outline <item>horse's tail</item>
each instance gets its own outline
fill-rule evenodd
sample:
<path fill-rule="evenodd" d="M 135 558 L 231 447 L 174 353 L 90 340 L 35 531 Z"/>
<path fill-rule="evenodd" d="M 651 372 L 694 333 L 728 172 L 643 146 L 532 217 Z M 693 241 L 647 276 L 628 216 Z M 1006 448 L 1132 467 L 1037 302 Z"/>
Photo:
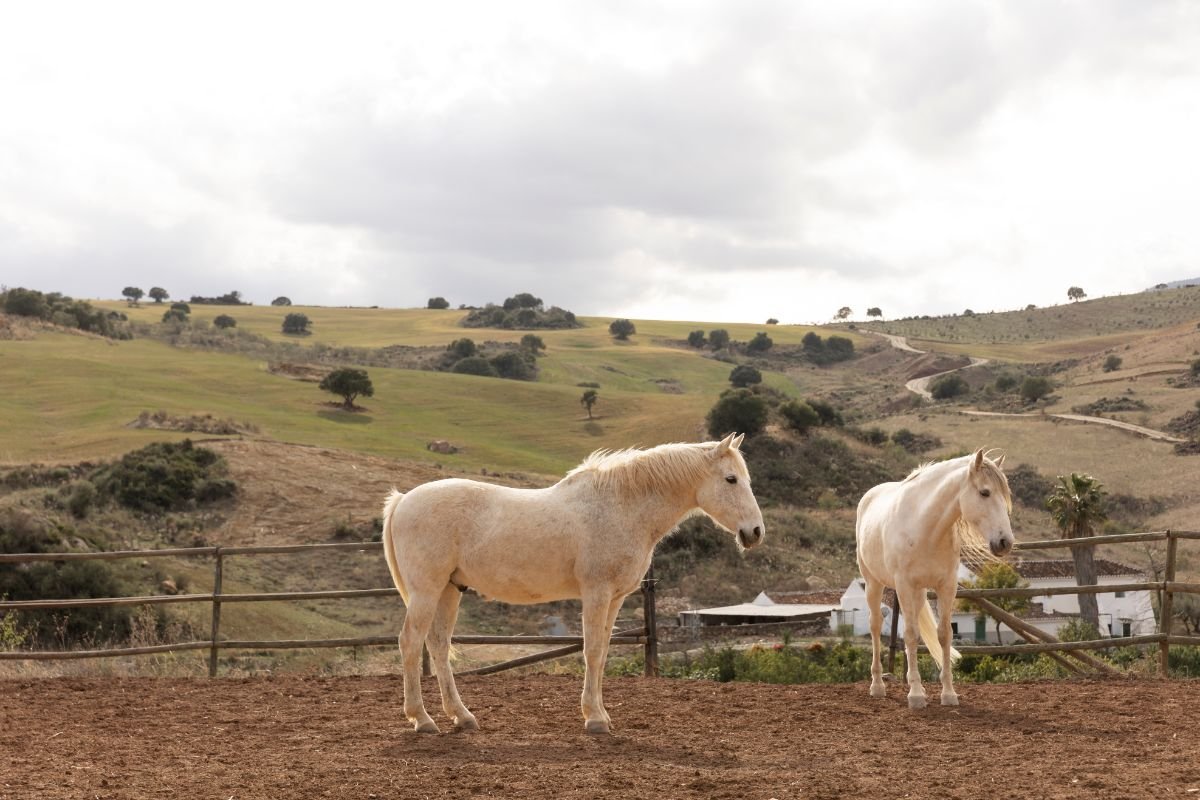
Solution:
<path fill-rule="evenodd" d="M 408 605 L 408 594 L 402 578 L 396 558 L 394 545 L 391 531 L 394 512 L 405 495 L 393 488 L 385 501 L 383 509 L 383 524 L 382 537 L 386 562 L 394 582 L 406 606 Z"/>
<path fill-rule="evenodd" d="M 936 623 L 930 604 L 927 599 L 923 605 L 918 616 L 918 628 L 921 639 L 925 644 L 930 654 L 940 669 L 944 669 L 944 661 Z M 951 647 L 949 658 L 950 665 L 955 662 L 962 656 L 957 650 Z"/>

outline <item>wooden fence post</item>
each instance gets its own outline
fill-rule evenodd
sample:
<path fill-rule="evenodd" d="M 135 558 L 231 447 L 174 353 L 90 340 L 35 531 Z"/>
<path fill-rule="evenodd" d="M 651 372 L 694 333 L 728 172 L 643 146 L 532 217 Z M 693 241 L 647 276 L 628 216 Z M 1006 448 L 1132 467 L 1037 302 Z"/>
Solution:
<path fill-rule="evenodd" d="M 209 658 L 209 677 L 214 678 L 217 674 L 218 654 L 219 650 L 218 643 L 221 605 L 220 597 L 222 593 L 223 565 L 223 556 L 220 545 L 215 550 L 214 583 L 213 583 L 212 604 L 211 643 Z"/>
<path fill-rule="evenodd" d="M 655 587 L 655 581 L 652 563 L 642 582 L 644 619 L 646 631 L 644 673 L 646 677 L 658 677 L 659 673 Z"/>
<path fill-rule="evenodd" d="M 1168 638 L 1171 632 L 1173 612 L 1173 592 L 1170 585 L 1175 581 L 1176 553 L 1178 540 L 1172 530 L 1167 530 L 1167 555 L 1164 584 L 1163 599 L 1160 605 L 1160 624 L 1159 629 L 1164 638 L 1160 643 L 1160 673 L 1163 678 L 1168 677 L 1169 655 L 1169 643 Z"/>

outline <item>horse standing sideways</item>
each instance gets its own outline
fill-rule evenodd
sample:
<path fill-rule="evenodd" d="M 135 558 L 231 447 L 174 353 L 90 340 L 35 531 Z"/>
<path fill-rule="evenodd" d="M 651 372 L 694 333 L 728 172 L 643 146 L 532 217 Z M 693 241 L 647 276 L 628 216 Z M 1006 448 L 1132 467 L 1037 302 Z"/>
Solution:
<path fill-rule="evenodd" d="M 866 492 L 858 506 L 856 532 L 858 565 L 865 580 L 872 640 L 871 697 L 884 697 L 887 693 L 882 679 L 881 654 L 882 597 L 885 587 L 894 587 L 906 622 L 904 637 L 909 686 L 908 703 L 910 709 L 925 708 L 926 698 L 917 665 L 918 632 L 941 671 L 941 705 L 958 705 L 958 698 L 953 688 L 951 664 L 960 656 L 951 646 L 951 620 L 957 589 L 957 569 L 962 554 L 1002 556 L 1011 551 L 1014 541 L 1010 523 L 1011 493 L 1002 468 L 1003 456 L 992 462 L 981 449 L 971 455 L 918 467 L 902 481 L 881 484 Z M 931 587 L 937 594 L 939 616 L 936 627 L 926 593 Z"/>
<path fill-rule="evenodd" d="M 418 486 L 405 495 L 393 490 L 385 502 L 383 540 L 388 567 L 407 608 L 399 640 L 404 676 L 404 712 L 419 733 L 439 731 L 423 706 L 420 684 L 421 642 L 429 646 L 445 712 L 459 729 L 476 729 L 479 725 L 458 694 L 449 663 L 449 649 L 462 591 L 469 586 L 488 598 L 518 605 L 577 598 L 582 600 L 585 675 L 581 704 L 587 733 L 608 733 L 611 722 L 602 702 L 601 683 L 613 625 L 624 598 L 636 589 L 648 568 L 655 545 L 683 519 L 699 509 L 735 535 L 739 549 L 758 545 L 764 534 L 763 521 L 739 447 L 743 437 L 730 435 L 718 442 L 661 445 L 650 449 L 594 453 L 556 484 L 544 489 L 516 489 L 461 479 L 440 480 Z"/>

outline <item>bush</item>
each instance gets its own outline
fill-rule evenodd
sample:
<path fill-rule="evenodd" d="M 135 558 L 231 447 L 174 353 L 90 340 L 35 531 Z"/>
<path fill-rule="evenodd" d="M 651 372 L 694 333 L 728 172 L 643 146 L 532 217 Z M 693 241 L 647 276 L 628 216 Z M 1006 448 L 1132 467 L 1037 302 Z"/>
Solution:
<path fill-rule="evenodd" d="M 69 485 L 66 496 L 66 505 L 71 514 L 78 519 L 86 517 L 97 498 L 98 493 L 94 484 L 86 480 L 82 480 Z"/>
<path fill-rule="evenodd" d="M 1001 393 L 1008 393 L 1019 387 L 1020 381 L 1018 377 L 1009 373 L 1005 373 L 998 376 L 995 380 L 994 385 L 996 390 Z"/>
<path fill-rule="evenodd" d="M 1110 372 L 1118 370 L 1121 366 L 1122 362 L 1122 358 L 1114 354 L 1110 354 L 1104 361 L 1102 369 L 1105 372 Z"/>
<path fill-rule="evenodd" d="M 213 322 L 214 326 L 221 329 L 227 329 L 236 327 L 237 323 L 234 318 L 225 314 L 223 314 L 216 317 Z"/>
<path fill-rule="evenodd" d="M 309 328 L 311 321 L 305 314 L 293 312 L 286 315 L 282 325 L 282 332 L 286 334 L 301 335 L 305 335 L 310 333 Z"/>
<path fill-rule="evenodd" d="M 730 336 L 727 330 L 723 329 L 716 329 L 709 332 L 708 339 L 709 344 L 712 350 L 716 351 L 727 347 L 730 341 Z"/>
<path fill-rule="evenodd" d="M 931 435 L 917 434 L 906 428 L 900 428 L 892 434 L 891 439 L 897 445 L 914 454 L 921 454 L 938 447 L 943 443 L 939 438 Z"/>
<path fill-rule="evenodd" d="M 767 319 L 765 324 L 770 325 L 777 325 L 780 321 L 776 318 L 772 317 Z"/>
<path fill-rule="evenodd" d="M 271 306 L 291 306 L 292 302 L 289 297 L 284 296 L 280 296 L 271 301 Z"/>
<path fill-rule="evenodd" d="M 455 363 L 451 370 L 453 373 L 492 377 L 499 377 L 496 371 L 486 358 L 476 356 L 462 359 Z"/>
<path fill-rule="evenodd" d="M 175 308 L 171 308 L 164 312 L 162 319 L 162 323 L 170 323 L 187 324 L 189 321 L 189 315 L 185 312 Z"/>
<path fill-rule="evenodd" d="M 829 403 L 824 401 L 812 399 L 805 400 L 817 413 L 820 418 L 820 424 L 825 427 L 841 427 L 845 424 L 843 417 L 839 411 Z"/>
<path fill-rule="evenodd" d="M 688 345 L 695 348 L 701 348 L 705 346 L 706 342 L 705 334 L 703 330 L 696 330 L 689 333 L 687 339 Z"/>
<path fill-rule="evenodd" d="M 812 428 L 820 424 L 821 418 L 817 411 L 809 404 L 803 401 L 792 400 L 780 406 L 780 411 L 790 428 L 798 433 L 805 434 Z"/>
<path fill-rule="evenodd" d="M 1081 619 L 1072 619 L 1058 629 L 1057 635 L 1060 640 L 1066 642 L 1091 641 L 1101 639 L 1100 633 L 1094 625 Z"/>
<path fill-rule="evenodd" d="M 941 377 L 931 383 L 930 391 L 934 399 L 942 400 L 949 399 L 965 394 L 969 391 L 969 386 L 965 379 L 956 373 L 952 373 Z"/>
<path fill-rule="evenodd" d="M 5 312 L 13 315 L 37 318 L 46 318 L 50 317 L 49 306 L 42 292 L 19 287 L 10 289 L 6 292 L 4 307 Z"/>
<path fill-rule="evenodd" d="M 762 379 L 761 372 L 753 366 L 745 365 L 739 365 L 732 370 L 728 378 L 734 387 L 742 388 L 761 383 Z"/>
<path fill-rule="evenodd" d="M 730 433 L 743 433 L 749 439 L 760 433 L 765 427 L 768 417 L 768 406 L 764 400 L 746 388 L 726 391 L 707 415 L 707 427 L 710 434 L 714 439 L 719 439 Z"/>
<path fill-rule="evenodd" d="M 520 345 L 521 349 L 530 353 L 536 356 L 541 351 L 545 350 L 546 346 L 542 338 L 535 334 L 525 334 L 520 341 Z"/>
<path fill-rule="evenodd" d="M 1022 382 L 1020 390 L 1021 397 L 1027 402 L 1032 403 L 1045 397 L 1050 394 L 1053 389 L 1053 384 L 1049 379 L 1043 376 L 1027 376 Z"/>
<path fill-rule="evenodd" d="M 527 361 L 528 356 L 519 352 L 508 351 L 500 354 L 490 359 L 489 363 L 499 377 L 517 380 L 534 380 L 536 376 L 535 368 Z"/>
<path fill-rule="evenodd" d="M 758 332 L 746 345 L 746 351 L 753 354 L 760 354 L 769 350 L 773 345 L 773 340 L 764 332 Z"/>
<path fill-rule="evenodd" d="M 447 351 L 455 361 L 472 357 L 477 355 L 477 349 L 476 345 L 472 339 L 464 337 L 453 341 L 447 347 Z"/>
<path fill-rule="evenodd" d="M 155 443 L 125 455 L 120 461 L 92 472 L 90 479 L 100 493 L 115 498 L 121 505 L 134 510 L 152 513 L 186 509 L 201 501 L 201 486 L 223 476 L 225 468 L 223 459 L 212 450 L 194 446 L 189 439 L 179 443 Z M 236 485 L 231 482 L 226 486 L 226 496 L 236 491 Z"/>
<path fill-rule="evenodd" d="M 629 319 L 618 319 L 609 324 L 609 333 L 619 340 L 627 340 L 629 336 L 636 333 L 636 327 Z"/>
<path fill-rule="evenodd" d="M 436 309 L 440 310 L 450 308 L 450 303 L 443 297 L 432 297 L 427 302 L 427 309 Z"/>

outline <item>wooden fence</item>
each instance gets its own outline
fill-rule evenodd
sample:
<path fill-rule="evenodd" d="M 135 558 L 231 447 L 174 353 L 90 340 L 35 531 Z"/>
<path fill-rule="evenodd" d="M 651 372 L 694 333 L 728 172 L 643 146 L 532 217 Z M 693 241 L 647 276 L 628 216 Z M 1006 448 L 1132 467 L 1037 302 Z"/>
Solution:
<path fill-rule="evenodd" d="M 956 597 L 972 601 L 985 613 L 1007 626 L 1028 643 L 1008 645 L 954 645 L 960 653 L 977 655 L 1031 653 L 1045 653 L 1072 672 L 1092 671 L 1111 674 L 1118 672 L 1110 665 L 1091 656 L 1087 651 L 1117 648 L 1132 645 L 1158 644 L 1160 649 L 1160 675 L 1167 676 L 1169 646 L 1173 644 L 1200 646 L 1200 636 L 1172 635 L 1174 595 L 1178 593 L 1200 593 L 1200 583 L 1176 581 L 1178 541 L 1200 539 L 1200 532 L 1167 530 L 1163 531 L 1023 542 L 1014 547 L 1018 552 L 1081 547 L 1093 548 L 1110 544 L 1166 542 L 1167 549 L 1162 580 L 1101 584 L 1086 586 L 996 589 L 959 588 Z M 1157 592 L 1160 598 L 1158 631 L 1152 634 L 1106 638 L 1079 642 L 1063 642 L 1000 608 L 992 600 L 998 598 L 1091 594 L 1146 590 Z M 897 641 L 898 610 L 893 608 L 888 671 L 893 670 Z"/>
<path fill-rule="evenodd" d="M 241 649 L 269 650 L 303 648 L 350 647 L 397 644 L 398 635 L 324 639 L 259 640 L 229 640 L 220 638 L 221 606 L 231 603 L 400 596 L 395 588 L 255 593 L 226 593 L 221 590 L 225 559 L 233 556 L 338 551 L 382 551 L 382 542 L 304 545 L 208 547 L 78 553 L 44 553 L 0 554 L 0 564 L 173 557 L 210 557 L 214 558 L 213 592 L 150 596 L 18 601 L 0 601 L 0 613 L 9 610 L 37 610 L 182 603 L 210 603 L 212 608 L 210 636 L 207 640 L 146 646 L 85 650 L 41 651 L 0 651 L 0 660 L 58 660 L 111 657 L 208 649 L 209 677 L 216 677 L 219 651 Z M 581 651 L 584 643 L 580 636 L 518 636 L 455 634 L 451 643 L 506 645 L 555 644 L 558 648 L 463 673 L 490 673 Z M 614 632 L 611 644 L 642 645 L 645 653 L 645 672 L 649 677 L 658 675 L 658 644 L 656 634 L 654 579 L 652 569 L 642 581 L 645 627 Z"/>

